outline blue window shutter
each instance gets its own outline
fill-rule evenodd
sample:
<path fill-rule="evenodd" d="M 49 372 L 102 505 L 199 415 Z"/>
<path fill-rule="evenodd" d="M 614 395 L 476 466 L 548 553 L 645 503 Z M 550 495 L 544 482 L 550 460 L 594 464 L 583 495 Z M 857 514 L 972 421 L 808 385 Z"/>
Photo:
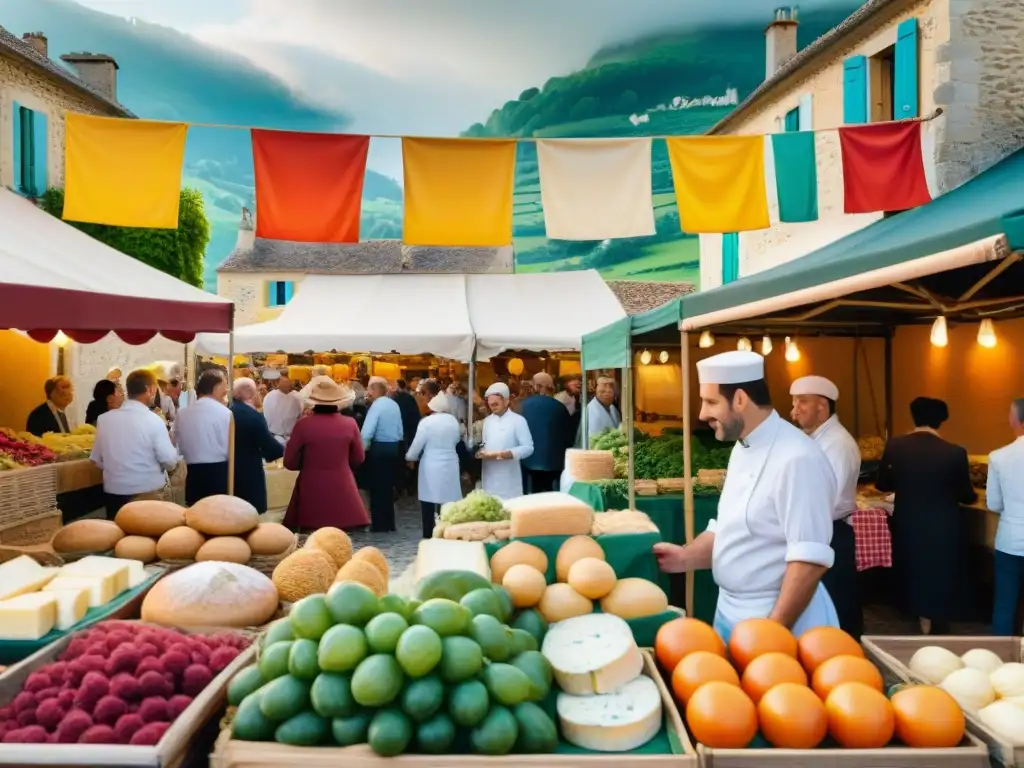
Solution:
<path fill-rule="evenodd" d="M 784 132 L 795 132 L 800 130 L 800 112 L 799 108 L 791 110 L 785 114 L 784 123 Z"/>
<path fill-rule="evenodd" d="M 41 196 L 45 193 L 48 187 L 47 158 L 47 134 L 48 126 L 46 113 L 34 112 L 33 125 L 33 150 L 35 167 L 34 180 L 34 190 L 36 195 Z"/>
<path fill-rule="evenodd" d="M 15 101 L 12 104 L 13 145 L 12 143 L 13 167 L 13 188 L 17 191 L 21 191 L 22 147 L 21 124 L 21 107 L 19 103 Z"/>
<path fill-rule="evenodd" d="M 22 154 L 21 177 L 20 186 L 23 194 L 35 196 L 35 164 L 36 160 L 35 145 L 35 111 L 22 107 L 20 111 Z"/>
<path fill-rule="evenodd" d="M 918 117 L 919 113 L 918 62 L 918 22 L 915 17 L 899 23 L 897 30 L 897 40 L 895 48 L 895 74 L 893 87 L 894 91 L 894 120 Z"/>
<path fill-rule="evenodd" d="M 867 104 L 868 100 L 867 75 L 867 59 L 863 56 L 854 56 L 844 61 L 844 124 L 862 124 L 868 122 Z"/>
<path fill-rule="evenodd" d="M 286 306 L 291 301 L 293 294 L 294 288 L 294 284 L 291 280 L 284 283 L 284 297 Z"/>
<path fill-rule="evenodd" d="M 726 284 L 739 278 L 739 248 L 738 233 L 726 233 L 722 235 L 722 283 Z"/>
<path fill-rule="evenodd" d="M 267 286 L 267 307 L 274 307 L 278 306 L 277 301 L 277 281 L 268 281 Z"/>
<path fill-rule="evenodd" d="M 798 131 L 809 131 L 813 130 L 813 99 L 811 94 L 803 94 L 800 98 L 798 110 L 799 124 Z"/>

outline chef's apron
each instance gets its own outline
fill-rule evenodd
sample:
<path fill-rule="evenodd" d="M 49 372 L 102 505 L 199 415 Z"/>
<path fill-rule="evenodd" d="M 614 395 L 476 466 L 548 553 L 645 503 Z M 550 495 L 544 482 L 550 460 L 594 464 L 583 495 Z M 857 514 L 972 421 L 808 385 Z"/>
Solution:
<path fill-rule="evenodd" d="M 768 618 L 779 597 L 779 590 L 774 590 L 734 593 L 720 586 L 716 611 L 713 626 L 724 642 L 728 643 L 732 629 L 739 621 L 751 618 Z M 751 499 L 764 473 L 765 466 L 779 432 L 777 427 L 775 433 L 760 465 L 756 470 L 753 480 L 736 492 L 730 493 L 737 485 L 730 487 L 728 474 L 719 507 L 736 510 L 742 510 L 742 514 L 719 515 L 716 524 L 716 537 L 721 533 L 726 535 L 738 533 L 752 536 L 748 522 L 749 507 Z M 826 589 L 820 582 L 809 604 L 791 629 L 796 638 L 808 630 L 820 626 L 839 626 L 838 616 Z M 733 450 L 746 450 L 741 446 Z"/>

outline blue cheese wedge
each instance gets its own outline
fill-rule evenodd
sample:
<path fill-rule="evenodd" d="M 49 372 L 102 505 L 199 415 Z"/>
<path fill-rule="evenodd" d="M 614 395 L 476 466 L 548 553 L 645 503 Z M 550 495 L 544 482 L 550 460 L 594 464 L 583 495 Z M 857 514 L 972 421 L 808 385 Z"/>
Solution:
<path fill-rule="evenodd" d="M 662 700 L 656 683 L 649 677 L 642 675 L 610 693 L 586 696 L 577 696 L 565 693 L 558 693 L 556 704 L 561 733 L 567 741 L 581 748 L 602 752 L 629 752 L 645 744 L 657 735 L 662 726 Z"/>
<path fill-rule="evenodd" d="M 54 629 L 57 619 L 57 597 L 47 592 L 35 592 L 22 595 L 0 602 L 0 638 L 7 640 L 38 640 Z"/>

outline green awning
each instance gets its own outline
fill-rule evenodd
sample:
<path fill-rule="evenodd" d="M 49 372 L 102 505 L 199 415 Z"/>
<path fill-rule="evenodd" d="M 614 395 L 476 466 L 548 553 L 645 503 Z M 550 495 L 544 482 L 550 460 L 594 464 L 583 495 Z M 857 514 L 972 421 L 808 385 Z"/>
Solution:
<path fill-rule="evenodd" d="M 645 333 L 663 328 L 670 327 L 678 329 L 683 307 L 682 298 L 676 298 L 660 306 L 631 317 L 631 336 L 635 337 Z"/>
<path fill-rule="evenodd" d="M 688 295 L 682 300 L 686 327 L 691 330 L 716 324 L 719 320 L 708 315 L 738 308 L 750 303 L 782 298 L 790 294 L 959 248 L 1004 234 L 1012 248 L 1024 247 L 1020 213 L 1024 210 L 1024 152 L 1023 148 L 956 189 L 923 206 L 883 219 L 800 258 L 711 290 Z M 795 301 L 788 306 L 796 306 L 805 302 Z"/>
<path fill-rule="evenodd" d="M 630 359 L 633 338 L 664 328 L 678 330 L 682 315 L 682 298 L 675 298 L 662 305 L 641 313 L 618 320 L 583 337 L 582 344 L 582 357 L 584 370 L 591 370 L 627 367 Z"/>

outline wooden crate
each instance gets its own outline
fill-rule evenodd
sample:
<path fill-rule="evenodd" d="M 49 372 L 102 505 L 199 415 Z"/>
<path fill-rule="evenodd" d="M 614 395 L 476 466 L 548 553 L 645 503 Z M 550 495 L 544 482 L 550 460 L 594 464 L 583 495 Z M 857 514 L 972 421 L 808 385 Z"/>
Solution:
<path fill-rule="evenodd" d="M 58 508 L 54 507 L 24 517 L 19 521 L 6 524 L 0 522 L 0 545 L 11 547 L 22 547 L 43 544 L 47 544 L 62 525 L 62 514 Z"/>
<path fill-rule="evenodd" d="M 922 647 L 931 645 L 943 647 L 958 655 L 975 648 L 989 649 L 1006 662 L 1024 662 L 1024 637 L 962 636 L 864 636 L 861 642 L 868 657 L 881 668 L 889 671 L 903 682 L 926 683 L 909 670 L 909 662 L 914 653 Z M 1024 747 L 1015 747 L 989 729 L 972 713 L 965 711 L 969 731 L 987 745 L 993 759 L 1003 766 L 1024 768 Z"/>
<path fill-rule="evenodd" d="M 0 530 L 41 515 L 57 508 L 56 498 L 57 492 L 57 471 L 55 463 L 34 467 L 0 472 Z"/>
<path fill-rule="evenodd" d="M 266 742 L 250 742 L 231 740 L 229 729 L 222 731 L 211 759 L 211 768 L 265 768 L 300 765 L 310 768 L 342 766 L 346 768 L 386 768 L 390 766 L 409 766 L 417 768 L 463 768 L 493 766 L 504 768 L 586 768 L 590 766 L 609 767 L 627 765 L 643 768 L 697 768 L 697 756 L 687 736 L 676 705 L 659 674 L 651 652 L 644 649 L 645 674 L 653 678 L 661 692 L 666 726 L 678 740 L 685 754 L 651 755 L 627 754 L 566 754 L 510 755 L 499 757 L 485 757 L 474 755 L 432 755 L 411 754 L 390 758 L 379 757 L 366 745 L 347 747 L 292 747 Z"/>
<path fill-rule="evenodd" d="M 92 768 L 120 766 L 134 768 L 178 768 L 184 760 L 195 734 L 225 707 L 227 684 L 238 671 L 255 660 L 256 648 L 255 643 L 244 651 L 216 677 L 174 722 L 156 746 L 91 745 L 87 744 L 0 744 L 0 765 L 36 766 L 41 765 L 69 768 Z M 39 668 L 57 659 L 74 637 L 69 635 L 44 648 L 17 664 L 9 667 L 0 674 L 0 708 L 9 704 L 21 689 L 29 675 Z M 238 631 L 227 628 L 200 631 L 178 630 L 186 634 Z"/>

